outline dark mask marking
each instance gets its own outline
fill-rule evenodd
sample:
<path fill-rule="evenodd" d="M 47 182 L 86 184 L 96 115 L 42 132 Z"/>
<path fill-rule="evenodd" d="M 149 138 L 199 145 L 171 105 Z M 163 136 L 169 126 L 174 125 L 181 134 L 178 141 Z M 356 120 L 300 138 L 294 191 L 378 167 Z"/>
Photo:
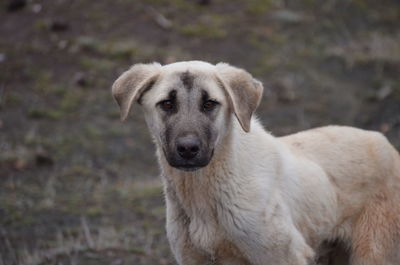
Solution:
<path fill-rule="evenodd" d="M 188 90 L 191 90 L 193 88 L 193 84 L 194 76 L 189 72 L 188 71 L 184 72 L 181 76 L 182 77 L 180 77 L 184 87 Z"/>
<path fill-rule="evenodd" d="M 209 98 L 209 96 L 207 92 L 208 91 L 202 90 L 202 101 L 203 103 L 207 101 Z"/>
<path fill-rule="evenodd" d="M 175 90 L 171 90 L 169 93 L 167 98 L 163 100 L 169 100 L 173 104 L 173 108 L 172 109 L 167 111 L 163 110 L 162 112 L 162 116 L 161 116 L 163 121 L 166 122 L 171 119 L 172 116 L 178 112 L 179 104 L 177 100 L 177 95 L 176 97 L 177 91 Z M 162 104 L 162 100 L 160 103 L 157 104 Z"/>
<path fill-rule="evenodd" d="M 176 90 L 171 90 L 168 95 L 169 99 L 170 100 L 174 100 L 175 102 L 176 98 Z"/>

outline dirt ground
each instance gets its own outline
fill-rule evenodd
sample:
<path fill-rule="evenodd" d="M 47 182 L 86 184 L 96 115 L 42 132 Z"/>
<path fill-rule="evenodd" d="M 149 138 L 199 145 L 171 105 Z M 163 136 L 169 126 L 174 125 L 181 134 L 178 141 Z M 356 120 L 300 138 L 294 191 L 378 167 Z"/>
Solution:
<path fill-rule="evenodd" d="M 163 197 L 154 150 L 139 108 L 135 107 L 129 121 L 123 124 L 119 120 L 118 108 L 110 94 L 110 86 L 118 75 L 134 63 L 156 61 L 167 63 L 181 60 L 198 59 L 214 62 L 224 61 L 245 68 L 264 83 L 266 92 L 257 114 L 269 131 L 278 136 L 313 127 L 329 124 L 351 125 L 383 132 L 396 147 L 400 148 L 400 3 L 396 0 L 329 0 L 325 1 L 311 0 L 109 0 L 5 0 L 0 3 L 0 265 L 81 265 L 174 264 L 165 236 Z"/>

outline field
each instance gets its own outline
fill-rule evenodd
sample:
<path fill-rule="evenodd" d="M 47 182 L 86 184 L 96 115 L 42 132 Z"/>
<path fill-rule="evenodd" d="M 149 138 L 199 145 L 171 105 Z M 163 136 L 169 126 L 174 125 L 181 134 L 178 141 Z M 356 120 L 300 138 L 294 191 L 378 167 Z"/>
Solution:
<path fill-rule="evenodd" d="M 277 136 L 328 124 L 350 125 L 383 132 L 396 147 L 400 149 L 400 3 L 396 0 L 329 0 L 325 1 L 311 0 L 103 0 L 8 0 L 0 2 L 0 265 L 157 265 L 174 264 L 165 235 L 163 194 L 153 147 L 139 107 L 134 107 L 129 121 L 120 123 L 118 107 L 111 96 L 110 86 L 118 75 L 134 63 L 158 61 L 164 64 L 176 61 L 198 59 L 216 63 L 222 61 L 245 68 L 265 84 L 265 93 L 257 114 L 267 129 Z"/>

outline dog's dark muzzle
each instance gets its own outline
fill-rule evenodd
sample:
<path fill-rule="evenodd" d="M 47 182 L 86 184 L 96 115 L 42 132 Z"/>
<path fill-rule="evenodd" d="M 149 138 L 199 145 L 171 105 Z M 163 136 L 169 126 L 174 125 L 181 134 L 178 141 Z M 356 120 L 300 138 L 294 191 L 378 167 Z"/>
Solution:
<path fill-rule="evenodd" d="M 209 148 L 205 148 L 202 144 L 199 138 L 193 135 L 188 135 L 181 137 L 177 138 L 176 143 L 174 148 L 168 152 L 164 152 L 168 162 L 171 166 L 179 169 L 185 171 L 194 171 L 203 167 L 207 166 L 211 159 L 213 152 L 209 152 Z"/>

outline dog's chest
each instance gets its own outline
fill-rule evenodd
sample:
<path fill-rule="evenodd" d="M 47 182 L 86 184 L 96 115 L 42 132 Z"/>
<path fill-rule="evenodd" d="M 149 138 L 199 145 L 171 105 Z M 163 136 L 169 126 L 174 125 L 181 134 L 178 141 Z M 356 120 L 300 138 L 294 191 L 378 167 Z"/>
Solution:
<path fill-rule="evenodd" d="M 216 215 L 212 205 L 204 198 L 201 200 L 196 200 L 186 207 L 186 211 L 190 219 L 189 230 L 190 239 L 195 246 L 213 255 L 217 245 L 220 243 L 221 239 L 220 230 L 218 227 L 218 223 L 216 219 Z"/>
<path fill-rule="evenodd" d="M 190 221 L 188 225 L 189 236 L 193 244 L 198 248 L 202 249 L 212 255 L 214 255 L 215 250 L 221 241 L 221 229 L 219 228 L 215 206 L 216 203 L 214 199 L 208 192 L 204 192 L 198 185 L 197 188 L 180 195 L 181 203 Z"/>
<path fill-rule="evenodd" d="M 221 241 L 218 227 L 216 221 L 210 218 L 207 218 L 208 214 L 205 213 L 202 215 L 194 214 L 196 215 L 192 216 L 191 221 L 189 225 L 189 232 L 190 238 L 193 244 L 197 247 L 207 252 L 212 255 L 214 254 L 216 248 Z"/>
<path fill-rule="evenodd" d="M 221 220 L 216 217 L 217 213 L 209 208 L 204 208 L 200 211 L 192 211 L 191 219 L 189 227 L 189 232 L 190 238 L 194 246 L 207 252 L 217 264 L 224 264 L 234 265 L 238 264 L 243 265 L 248 265 L 248 264 L 237 247 L 226 238 L 224 231 L 225 231 L 220 225 Z"/>

